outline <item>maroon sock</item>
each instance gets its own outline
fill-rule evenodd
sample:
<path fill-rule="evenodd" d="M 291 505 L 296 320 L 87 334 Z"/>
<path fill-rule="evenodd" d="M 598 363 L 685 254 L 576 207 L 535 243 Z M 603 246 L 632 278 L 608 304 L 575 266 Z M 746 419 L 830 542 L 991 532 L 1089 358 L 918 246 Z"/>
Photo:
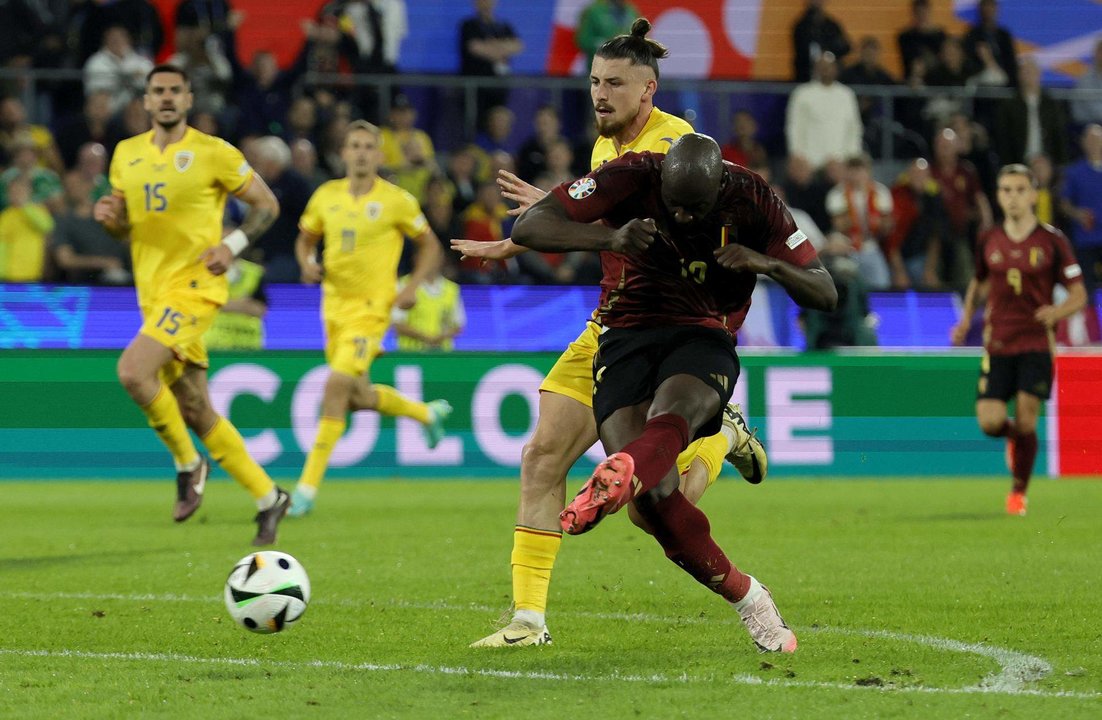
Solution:
<path fill-rule="evenodd" d="M 1038 442 L 1036 432 L 1025 434 L 1017 434 L 1014 439 L 1013 464 L 1015 470 L 1013 492 L 1025 493 L 1030 481 L 1038 449 Z"/>
<path fill-rule="evenodd" d="M 750 577 L 737 569 L 710 536 L 710 526 L 707 516 L 688 501 L 679 490 L 675 490 L 671 495 L 645 510 L 646 518 L 654 531 L 654 535 L 669 558 L 699 582 L 733 603 L 745 597 L 750 587 Z"/>
<path fill-rule="evenodd" d="M 641 436 L 624 447 L 621 451 L 631 456 L 635 465 L 634 475 L 640 482 L 640 486 L 636 488 L 635 495 L 641 494 L 657 486 L 675 464 L 677 457 L 689 444 L 687 421 L 680 416 L 668 413 L 651 418 L 645 425 Z"/>

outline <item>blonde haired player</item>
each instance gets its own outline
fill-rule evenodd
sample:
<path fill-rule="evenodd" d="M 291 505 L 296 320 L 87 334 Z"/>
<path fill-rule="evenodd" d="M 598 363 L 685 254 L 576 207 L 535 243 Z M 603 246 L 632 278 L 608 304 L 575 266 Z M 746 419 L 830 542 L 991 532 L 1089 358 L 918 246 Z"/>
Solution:
<path fill-rule="evenodd" d="M 290 516 L 306 515 L 312 509 L 333 448 L 344 432 L 347 412 L 372 409 L 384 415 L 410 417 L 423 425 L 428 445 L 433 448 L 443 436 L 443 423 L 452 411 L 444 399 L 425 403 L 406 397 L 390 386 L 370 383 L 368 372 L 389 326 L 392 307 L 408 309 L 414 305 L 417 289 L 442 261 L 442 250 L 415 197 L 378 176 L 381 156 L 379 128 L 364 121 L 354 121 L 347 128 L 341 151 L 347 177 L 322 184 L 313 194 L 300 220 L 300 232 L 295 245 L 304 283 L 322 283 L 322 312 L 326 335 L 326 359 L 331 371 L 326 383 L 316 438 L 294 492 Z M 414 268 L 402 290 L 397 290 L 397 269 L 406 236 L 411 239 L 417 248 Z M 321 264 L 316 259 L 317 244 L 324 239 L 324 254 Z"/>
<path fill-rule="evenodd" d="M 471 647 L 513 647 L 551 643 L 545 620 L 551 571 L 562 541 L 559 514 L 565 505 L 566 477 L 571 467 L 598 439 L 592 408 L 592 367 L 600 328 L 592 317 L 581 334 L 563 353 L 540 386 L 539 416 L 534 434 L 522 453 L 520 498 L 512 554 L 514 616 L 507 626 L 476 642 Z M 590 161 L 593 169 L 630 151 L 666 152 L 675 139 L 694 130 L 688 123 L 653 106 L 659 73 L 657 61 L 667 55 L 666 47 L 646 37 L 651 23 L 641 17 L 634 22 L 630 34 L 614 37 L 599 48 L 591 66 L 590 87 L 598 134 Z M 761 443 L 750 434 L 736 405 L 726 410 L 723 433 L 694 442 L 678 458 L 683 493 L 694 504 L 719 475 L 725 454 L 750 482 L 760 482 L 765 475 L 767 459 Z M 469 257 L 508 258 L 525 250 L 506 239 L 494 244 L 455 239 L 451 246 Z M 509 173 L 502 173 L 501 184 L 507 197 L 520 203 L 517 214 L 546 194 Z M 647 528 L 632 506 L 628 511 L 634 523 Z"/>
<path fill-rule="evenodd" d="M 117 368 L 119 380 L 173 456 L 177 471 L 177 497 L 172 518 L 182 523 L 200 507 L 210 464 L 197 451 L 186 428 L 194 430 L 215 460 L 254 497 L 258 510 L 254 546 L 275 543 L 277 526 L 290 504 L 289 494 L 275 486 L 268 475 L 249 455 L 236 427 L 212 410 L 207 385 L 208 357 L 202 337 L 228 296 L 227 270 L 246 246 L 269 227 L 279 213 L 278 200 L 237 149 L 219 138 L 202 133 L 185 124 L 193 99 L 186 73 L 173 65 L 159 65 L 148 73 L 143 103 L 152 120 L 152 130 L 122 141 L 115 149 L 110 168 L 111 195 L 98 200 L 93 214 L 112 234 L 129 236 L 139 303 L 143 318 L 142 328 L 122 353 Z M 250 206 L 240 228 L 222 238 L 222 217 L 227 194 L 232 193 Z"/>

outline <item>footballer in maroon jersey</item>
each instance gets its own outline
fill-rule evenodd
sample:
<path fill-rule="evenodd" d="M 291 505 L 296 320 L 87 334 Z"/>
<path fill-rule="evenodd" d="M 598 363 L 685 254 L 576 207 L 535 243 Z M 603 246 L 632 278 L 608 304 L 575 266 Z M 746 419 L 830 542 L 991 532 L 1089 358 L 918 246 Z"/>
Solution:
<path fill-rule="evenodd" d="M 1023 164 L 1003 166 L 998 175 L 997 197 L 1005 216 L 1004 222 L 983 234 L 977 242 L 975 277 L 971 280 L 965 297 L 962 318 L 952 331 L 953 344 L 963 344 L 978 302 L 986 295 L 983 357 L 977 391 L 976 413 L 981 430 L 991 437 L 1007 437 L 1007 459 L 1014 483 L 1005 508 L 1010 515 L 1025 515 L 1027 489 L 1037 453 L 1036 425 L 1041 403 L 1050 396 L 1053 371 L 1053 328 L 1058 321 L 1084 308 L 1086 298 L 1081 269 L 1066 237 L 1059 230 L 1039 222 L 1034 211 L 1037 195 L 1034 174 Z M 1066 287 L 1069 295 L 1060 305 L 1053 305 L 1053 289 L 1058 283 Z M 1007 403 L 1013 398 L 1016 404 L 1014 419 L 1009 418 Z"/>
<path fill-rule="evenodd" d="M 555 190 L 523 213 L 513 230 L 513 242 L 540 251 L 601 250 L 604 274 L 599 315 L 604 324 L 594 361 L 594 414 L 603 445 L 610 454 L 559 517 L 564 531 L 573 534 L 585 533 L 606 516 L 632 501 L 669 558 L 700 582 L 732 603 L 745 621 L 757 612 L 771 630 L 762 650 L 795 651 L 796 637 L 781 619 L 767 589 L 734 566 L 711 537 L 708 518 L 679 491 L 675 460 L 693 437 L 714 433 L 740 371 L 733 341 L 724 324 L 726 312 L 744 309 L 754 273 L 770 273 L 799 303 L 830 310 L 837 301 L 836 288 L 804 236 L 795 227 L 788 212 L 759 177 L 723 161 L 717 143 L 704 135 L 686 134 L 673 143 L 665 156 L 646 153 L 625 156 L 568 185 Z M 797 265 L 767 256 L 749 246 L 778 251 L 786 246 L 801 263 Z"/>

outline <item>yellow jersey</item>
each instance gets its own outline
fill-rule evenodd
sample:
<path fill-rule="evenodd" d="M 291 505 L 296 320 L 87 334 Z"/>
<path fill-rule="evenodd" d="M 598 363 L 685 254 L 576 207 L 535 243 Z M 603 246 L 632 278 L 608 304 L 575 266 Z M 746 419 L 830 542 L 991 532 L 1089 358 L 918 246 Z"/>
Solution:
<path fill-rule="evenodd" d="M 614 159 L 628 152 L 639 152 L 646 151 L 662 153 L 667 152 L 673 141 L 685 134 L 694 132 L 692 126 L 683 119 L 653 107 L 646 123 L 637 136 L 631 141 L 625 144 L 617 151 L 616 144 L 613 138 L 599 136 L 594 145 L 591 157 L 591 170 L 595 170 L 605 163 Z"/>
<path fill-rule="evenodd" d="M 389 317 L 391 305 L 396 294 L 397 270 L 404 244 L 404 237 L 416 237 L 428 230 L 429 225 L 416 199 L 406 191 L 380 178 L 376 178 L 370 190 L 365 195 L 353 196 L 348 178 L 341 178 L 324 183 L 314 192 L 299 222 L 300 230 L 325 240 L 322 264 L 324 268 L 323 293 L 326 298 L 352 298 L 365 301 L 374 312 Z"/>
<path fill-rule="evenodd" d="M 222 241 L 222 220 L 227 193 L 239 194 L 246 191 L 255 174 L 239 150 L 223 140 L 188 127 L 182 139 L 161 150 L 153 143 L 153 130 L 119 142 L 112 159 L 109 178 L 113 193 L 125 199 L 131 230 L 130 235 L 134 274 L 140 304 L 145 304 L 164 290 L 192 290 L 220 306 L 227 300 L 228 286 L 226 276 L 213 276 L 199 260 L 201 253 Z"/>

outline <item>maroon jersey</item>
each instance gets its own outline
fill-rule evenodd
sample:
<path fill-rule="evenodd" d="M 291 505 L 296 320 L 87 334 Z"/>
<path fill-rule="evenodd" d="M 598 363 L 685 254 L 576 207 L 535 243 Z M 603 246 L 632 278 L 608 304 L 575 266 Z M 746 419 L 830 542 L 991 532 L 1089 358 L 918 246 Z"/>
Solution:
<path fill-rule="evenodd" d="M 1065 286 L 1082 281 L 1082 273 L 1067 238 L 1058 230 L 1041 222 L 1023 241 L 1012 240 L 1000 224 L 981 235 L 977 245 L 975 278 L 980 282 L 990 280 L 985 316 L 984 345 L 990 355 L 1003 355 L 1051 351 L 1051 339 L 1049 330 L 1034 318 L 1035 311 L 1042 306 L 1052 304 L 1054 286 L 1059 283 Z"/>
<path fill-rule="evenodd" d="M 734 273 L 718 266 L 713 251 L 728 242 L 735 242 L 802 267 L 817 257 L 805 235 L 797 229 L 787 209 L 761 177 L 739 166 L 725 162 L 726 177 L 716 205 L 709 215 L 691 224 L 677 224 L 664 205 L 660 195 L 662 153 L 627 153 L 573 183 L 561 185 L 553 190 L 571 219 L 578 222 L 602 221 L 617 229 L 634 218 L 654 218 L 660 233 L 647 252 L 632 255 L 606 251 L 601 253 L 603 274 L 598 319 L 610 327 L 620 327 L 686 324 L 728 329 L 734 334 L 745 315 L 756 281 L 755 273 Z M 731 322 L 729 314 L 740 319 Z"/>

